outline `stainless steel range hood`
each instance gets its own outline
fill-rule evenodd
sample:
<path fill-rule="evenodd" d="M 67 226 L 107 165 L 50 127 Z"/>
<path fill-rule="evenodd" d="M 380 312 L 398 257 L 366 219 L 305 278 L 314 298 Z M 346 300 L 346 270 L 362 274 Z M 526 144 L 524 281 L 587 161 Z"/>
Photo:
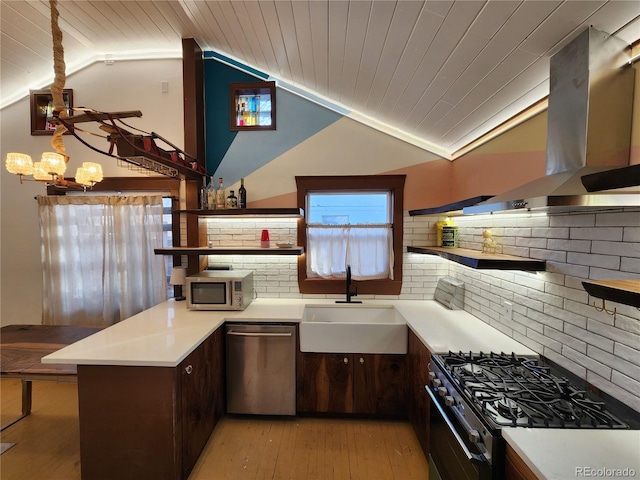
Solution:
<path fill-rule="evenodd" d="M 614 37 L 590 27 L 550 59 L 550 85 L 545 176 L 471 207 L 464 208 L 462 213 L 469 214 L 514 210 L 564 211 L 588 208 L 602 209 L 629 206 L 640 206 L 640 186 L 603 192 L 587 192 L 581 180 L 581 176 L 629 166 L 634 79 L 634 69 L 629 66 L 630 50 L 626 43 Z"/>

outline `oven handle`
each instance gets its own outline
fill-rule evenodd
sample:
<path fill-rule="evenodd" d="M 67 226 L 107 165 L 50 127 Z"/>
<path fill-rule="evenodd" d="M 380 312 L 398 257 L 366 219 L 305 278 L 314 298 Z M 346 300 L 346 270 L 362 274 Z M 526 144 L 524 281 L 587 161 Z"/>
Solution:
<path fill-rule="evenodd" d="M 463 450 L 468 459 L 472 462 L 486 464 L 487 461 L 482 455 L 476 454 L 470 451 L 458 433 L 440 404 L 428 385 L 426 385 L 425 388 L 431 399 L 431 402 L 434 403 L 440 414 L 443 418 L 447 425 L 450 431 L 454 436 L 459 445 Z"/>

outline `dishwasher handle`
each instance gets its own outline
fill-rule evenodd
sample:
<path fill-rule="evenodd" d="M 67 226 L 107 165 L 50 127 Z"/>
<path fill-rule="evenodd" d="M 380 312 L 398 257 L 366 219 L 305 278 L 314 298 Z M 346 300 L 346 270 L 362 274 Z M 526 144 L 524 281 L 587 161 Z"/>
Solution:
<path fill-rule="evenodd" d="M 292 337 L 292 332 L 284 333 L 271 333 L 261 332 L 263 333 L 257 332 L 243 332 L 227 331 L 227 335 L 235 336 L 250 337 Z"/>

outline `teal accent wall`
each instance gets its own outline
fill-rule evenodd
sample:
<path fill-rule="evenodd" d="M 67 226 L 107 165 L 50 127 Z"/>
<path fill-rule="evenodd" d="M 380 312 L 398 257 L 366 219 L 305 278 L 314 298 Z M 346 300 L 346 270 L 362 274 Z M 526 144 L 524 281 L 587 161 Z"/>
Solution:
<path fill-rule="evenodd" d="M 231 131 L 229 127 L 229 84 L 235 82 L 256 82 L 257 78 L 217 60 L 215 55 L 205 51 L 204 73 L 206 165 L 208 174 L 223 177 L 225 185 L 230 185 L 253 172 L 343 117 L 343 115 L 281 88 L 276 89 L 276 130 L 260 131 Z"/>
<path fill-rule="evenodd" d="M 205 53 L 205 58 L 203 72 L 204 77 L 205 117 L 205 138 L 206 168 L 208 175 L 214 174 L 218 168 L 226 152 L 238 133 L 229 129 L 229 84 L 235 82 L 255 82 L 257 78 L 253 76 L 219 62 Z"/>

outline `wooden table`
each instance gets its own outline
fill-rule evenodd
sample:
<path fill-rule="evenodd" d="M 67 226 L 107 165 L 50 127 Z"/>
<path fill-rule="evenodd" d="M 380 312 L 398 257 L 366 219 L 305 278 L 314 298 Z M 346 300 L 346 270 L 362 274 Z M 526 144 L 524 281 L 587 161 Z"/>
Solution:
<path fill-rule="evenodd" d="M 22 382 L 22 412 L 21 416 L 1 427 L 0 431 L 7 428 L 31 413 L 32 397 L 32 386 L 31 382 L 39 380 L 76 383 L 77 365 L 41 364 L 41 358 L 66 346 L 100 331 L 103 327 L 96 327 L 52 325 L 11 325 L 0 328 L 0 350 L 1 356 L 0 375 L 4 378 L 20 378 Z"/>

